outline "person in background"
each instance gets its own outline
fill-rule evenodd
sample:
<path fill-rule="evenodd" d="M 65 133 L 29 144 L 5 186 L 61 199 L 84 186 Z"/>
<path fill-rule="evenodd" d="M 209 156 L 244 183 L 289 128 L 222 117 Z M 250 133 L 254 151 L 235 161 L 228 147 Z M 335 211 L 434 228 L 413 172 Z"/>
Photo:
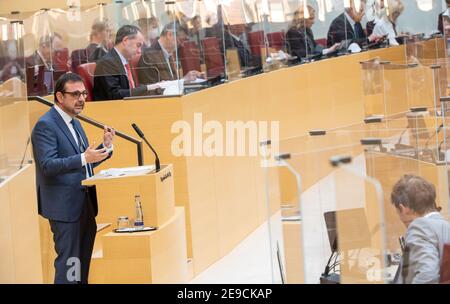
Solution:
<path fill-rule="evenodd" d="M 401 0 L 380 0 L 379 5 L 377 8 L 377 17 L 375 20 L 375 26 L 373 30 L 373 34 L 380 36 L 385 36 L 386 34 L 390 45 L 399 45 L 396 39 L 398 35 L 397 28 L 397 20 L 404 10 L 404 6 Z M 384 2 L 387 1 L 389 9 L 389 14 Z"/>
<path fill-rule="evenodd" d="M 42 36 L 39 41 L 39 45 L 37 50 L 30 56 L 26 58 L 26 66 L 35 66 L 36 68 L 41 65 L 45 65 L 45 70 L 50 71 L 55 69 L 54 65 L 52 55 L 55 50 L 61 50 L 65 47 L 62 36 L 57 33 L 53 33 L 52 35 Z M 37 69 L 35 69 L 35 75 L 37 75 Z"/>
<path fill-rule="evenodd" d="M 157 87 L 144 85 L 137 85 L 132 72 L 132 68 L 129 62 L 136 56 L 140 56 L 144 42 L 144 38 L 140 29 L 133 25 L 123 25 L 117 32 L 114 48 L 111 50 L 97 62 L 94 74 L 94 85 L 93 90 L 94 100 L 114 100 L 132 96 L 139 96 L 155 94 L 159 94 Z"/>
<path fill-rule="evenodd" d="M 367 36 L 362 26 L 361 21 L 365 13 L 366 0 L 361 0 L 359 10 L 357 10 L 354 0 L 350 0 L 350 7 L 346 8 L 345 9 L 344 13 L 335 18 L 330 25 L 327 37 L 327 46 L 331 48 L 334 44 L 339 43 L 345 40 L 351 40 L 357 43 L 361 46 L 367 43 L 371 43 L 379 41 L 382 38 L 373 34 L 368 37 Z"/>
<path fill-rule="evenodd" d="M 206 36 L 206 32 L 204 28 L 202 26 L 202 21 L 200 16 L 198 15 L 197 15 L 190 19 L 191 28 L 189 31 L 189 36 L 191 41 L 195 41 L 196 44 L 200 52 L 200 62 L 204 64 L 204 52 L 203 48 L 202 41 Z"/>
<path fill-rule="evenodd" d="M 439 13 L 438 20 L 438 29 L 440 33 L 444 35 L 445 33 L 444 20 L 445 16 L 449 17 L 450 4 L 450 0 L 446 0 L 447 8 L 445 11 L 440 14 Z"/>
<path fill-rule="evenodd" d="M 162 81 L 180 79 L 178 72 L 178 65 L 176 61 L 176 50 L 187 38 L 187 29 L 181 26 L 176 22 L 165 25 L 156 44 L 144 49 L 141 57 L 138 63 L 138 79 L 140 84 L 153 84 Z M 187 83 L 203 76 L 202 72 L 196 71 L 189 71 L 183 78 Z"/>
<path fill-rule="evenodd" d="M 109 31 L 106 22 L 97 22 L 92 25 L 90 37 L 90 44 L 86 47 L 86 51 L 88 62 L 95 62 L 102 57 L 108 52 L 106 45 Z"/>
<path fill-rule="evenodd" d="M 50 35 L 42 36 L 39 40 L 39 45 L 37 50 L 30 56 L 25 59 L 25 64 L 27 68 L 27 77 L 31 77 L 26 81 L 30 83 L 28 93 L 30 95 L 46 95 L 53 91 L 54 83 L 56 76 L 55 71 L 64 73 L 70 70 L 71 66 L 71 63 L 68 57 L 68 51 L 61 35 L 55 32 Z M 67 50 L 66 54 L 68 58 L 60 58 L 60 62 L 54 59 L 59 59 L 54 56 L 57 52 L 64 53 L 64 50 Z M 44 81 L 43 83 L 38 83 L 41 67 L 43 67 Z M 30 68 L 35 69 L 30 73 Z M 31 90 L 30 87 L 34 87 Z"/>
<path fill-rule="evenodd" d="M 412 175 L 404 175 L 394 186 L 391 195 L 391 201 L 395 208 L 400 219 L 407 229 L 405 236 L 401 238 L 402 248 L 403 254 L 402 261 L 396 276 L 395 282 L 408 284 L 415 283 L 429 284 L 432 283 L 438 283 L 440 278 L 440 269 L 442 261 L 443 245 L 450 242 L 450 223 L 439 213 L 440 209 L 436 204 L 436 193 L 434 185 L 421 177 Z"/>
<path fill-rule="evenodd" d="M 144 47 L 149 47 L 153 45 L 158 42 L 157 41 L 159 36 L 159 26 L 158 19 L 153 16 L 149 18 L 144 18 L 138 19 L 137 23 L 140 29 L 141 29 L 144 36 Z"/>
<path fill-rule="evenodd" d="M 321 54 L 325 55 L 336 50 L 339 44 L 335 44 L 331 47 L 327 49 L 316 43 L 312 29 L 312 27 L 315 21 L 315 11 L 312 6 L 307 5 L 309 18 L 305 18 L 305 13 L 303 7 L 302 7 L 295 11 L 292 23 L 286 34 L 286 40 L 288 44 L 290 53 L 293 56 L 297 56 L 297 58 L 304 58 L 313 55 Z"/>

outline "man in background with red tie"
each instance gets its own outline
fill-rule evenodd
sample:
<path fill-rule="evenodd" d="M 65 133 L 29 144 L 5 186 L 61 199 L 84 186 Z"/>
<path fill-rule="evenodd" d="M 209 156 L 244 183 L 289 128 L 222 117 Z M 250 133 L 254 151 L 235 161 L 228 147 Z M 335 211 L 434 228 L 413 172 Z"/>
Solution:
<path fill-rule="evenodd" d="M 156 86 L 144 85 L 138 86 L 132 72 L 131 60 L 136 57 L 140 56 L 144 41 L 144 37 L 141 31 L 137 26 L 131 25 L 124 25 L 118 31 L 116 36 L 115 45 L 109 52 L 98 61 L 96 67 L 94 75 L 94 85 L 93 90 L 94 100 L 114 100 L 132 96 L 140 96 L 160 94 L 160 90 Z"/>
<path fill-rule="evenodd" d="M 105 160 L 111 157 L 112 153 L 115 131 L 105 126 L 102 145 L 95 147 L 95 142 L 90 146 L 82 126 L 76 116 L 82 112 L 88 94 L 81 77 L 74 73 L 68 73 L 63 75 L 57 80 L 54 91 L 55 105 L 37 121 L 32 133 L 33 152 L 36 164 L 36 184 L 39 214 L 49 220 L 57 256 L 55 260 L 55 275 L 54 282 L 59 284 L 88 283 L 89 269 L 97 228 L 95 218 L 98 212 L 96 191 L 95 187 L 88 187 L 82 186 L 81 181 L 93 175 L 93 168 Z"/>

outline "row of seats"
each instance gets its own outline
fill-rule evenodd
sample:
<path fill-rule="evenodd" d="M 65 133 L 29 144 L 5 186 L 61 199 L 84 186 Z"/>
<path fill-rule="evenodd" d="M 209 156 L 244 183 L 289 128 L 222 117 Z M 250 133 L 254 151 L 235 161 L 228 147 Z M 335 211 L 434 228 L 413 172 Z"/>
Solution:
<path fill-rule="evenodd" d="M 71 67 L 68 66 L 69 58 L 69 50 L 66 48 L 55 51 L 53 55 L 54 78 L 55 80 L 62 74 L 70 70 L 79 73 L 84 80 L 89 94 L 88 101 L 93 100 L 92 87 L 93 89 L 93 77 L 95 69 L 95 62 L 88 62 L 88 58 L 86 49 L 78 49 L 73 51 L 70 56 L 71 62 Z M 220 42 L 218 38 L 214 37 L 208 37 L 201 40 L 205 65 L 207 74 L 210 78 L 225 74 L 225 68 L 223 52 L 220 48 Z M 193 41 L 187 41 L 180 47 L 179 54 L 179 58 L 183 71 L 201 70 L 201 54 L 197 44 Z M 256 31 L 248 33 L 248 39 L 251 55 L 257 57 L 261 57 L 261 49 L 265 47 L 263 31 Z M 270 48 L 277 50 L 286 50 L 286 44 L 285 31 L 269 33 L 266 35 L 268 42 Z M 38 78 L 34 77 L 35 83 L 28 81 L 29 92 L 33 91 L 34 95 L 40 94 L 45 95 L 44 78 L 44 67 L 39 67 Z M 27 70 L 27 80 L 33 79 L 34 68 L 30 67 Z M 131 66 L 136 67 L 140 58 L 136 57 L 131 61 Z M 135 68 L 133 72 L 136 84 L 139 85 Z"/>

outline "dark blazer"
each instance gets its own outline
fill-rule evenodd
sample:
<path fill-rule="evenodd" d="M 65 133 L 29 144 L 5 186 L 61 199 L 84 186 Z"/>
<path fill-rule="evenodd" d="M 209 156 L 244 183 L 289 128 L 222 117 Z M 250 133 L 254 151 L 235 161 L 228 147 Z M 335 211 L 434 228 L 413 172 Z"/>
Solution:
<path fill-rule="evenodd" d="M 438 19 L 438 29 L 440 33 L 444 35 L 443 17 L 443 13 L 445 12 L 443 12 L 439 14 Z"/>
<path fill-rule="evenodd" d="M 362 38 L 357 39 L 355 32 L 352 26 L 348 20 L 344 13 L 335 18 L 330 25 L 327 37 L 327 46 L 328 48 L 332 46 L 336 43 L 340 43 L 342 41 L 347 39 L 351 39 L 355 42 L 361 45 L 362 43 L 367 41 L 367 37 L 365 36 Z"/>
<path fill-rule="evenodd" d="M 107 54 L 107 50 L 101 45 L 96 44 L 94 43 L 90 43 L 86 48 L 86 52 L 88 60 L 88 62 L 96 62 L 105 55 Z"/>
<path fill-rule="evenodd" d="M 173 75 L 171 74 L 169 66 L 164 56 L 163 50 L 161 48 L 160 44 L 157 42 L 150 47 L 144 49 L 141 57 L 138 63 L 138 74 L 139 83 L 144 84 L 151 84 L 159 82 L 165 80 L 177 80 L 177 66 L 175 62 L 172 63 L 173 68 L 172 69 Z"/>
<path fill-rule="evenodd" d="M 36 164 L 36 179 L 38 206 L 38 210 L 39 214 L 48 219 L 57 221 L 68 222 L 76 222 L 80 217 L 85 199 L 85 191 L 87 190 L 93 205 L 94 214 L 96 215 L 98 210 L 96 192 L 95 187 L 84 188 L 80 182 L 86 178 L 86 172 L 81 162 L 81 153 L 78 146 L 69 129 L 60 115 L 54 108 L 50 108 L 37 122 L 32 132 L 31 138 L 33 146 L 33 151 Z M 75 120 L 76 125 L 84 142 L 88 145 L 88 140 L 84 131 L 79 121 Z M 94 163 L 93 168 L 101 163 Z M 108 158 L 113 154 L 111 153 Z"/>
<path fill-rule="evenodd" d="M 125 69 L 118 54 L 113 47 L 107 54 L 97 61 L 96 68 L 94 74 L 94 85 L 93 90 L 94 100 L 111 100 L 122 99 L 126 97 L 148 95 L 149 93 L 144 85 L 130 90 L 129 80 Z"/>
<path fill-rule="evenodd" d="M 299 28 L 301 29 L 291 27 L 286 34 L 286 40 L 288 44 L 290 53 L 292 56 L 296 56 L 299 58 L 303 58 L 308 56 L 306 55 L 311 55 L 316 54 L 316 49 L 317 43 L 315 42 L 313 33 L 311 29 Z"/>

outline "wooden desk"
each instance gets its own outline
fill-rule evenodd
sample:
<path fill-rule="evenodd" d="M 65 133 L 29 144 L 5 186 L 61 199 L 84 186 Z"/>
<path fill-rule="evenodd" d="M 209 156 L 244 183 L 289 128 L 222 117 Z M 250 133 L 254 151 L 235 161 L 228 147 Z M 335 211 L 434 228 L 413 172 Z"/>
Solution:
<path fill-rule="evenodd" d="M 196 113 L 202 115 L 203 124 L 209 121 L 217 121 L 224 127 L 227 121 L 263 121 L 280 123 L 280 138 L 303 135 L 312 129 L 327 129 L 362 122 L 365 115 L 362 97 L 360 62 L 375 57 L 381 57 L 387 60 L 403 60 L 405 51 L 402 46 L 346 56 L 278 70 L 235 81 L 180 97 L 155 99 L 100 102 L 87 103 L 83 114 L 110 125 L 125 133 L 134 134 L 131 123 L 136 122 L 158 152 L 162 161 L 166 163 L 173 163 L 175 175 L 175 201 L 178 206 L 184 206 L 186 211 L 187 239 L 188 256 L 193 259 L 194 273 L 198 274 L 228 253 L 267 218 L 265 203 L 264 178 L 259 156 L 235 156 L 231 157 L 213 156 L 174 156 L 171 150 L 172 141 L 178 134 L 172 132 L 173 123 L 183 120 L 193 127 Z M 135 145 L 117 139 L 113 158 L 100 168 L 136 166 Z M 84 125 L 90 141 L 101 141 L 103 131 Z M 271 210 L 278 210 L 280 201 L 285 202 L 288 198 L 280 197 L 280 190 L 274 188 Z M 150 151 L 145 149 L 144 157 L 147 164 L 152 163 L 154 158 Z M 284 185 L 290 185 L 289 181 L 282 179 L 282 193 L 286 193 Z M 40 110 L 34 110 L 30 120 L 35 121 Z M 272 187 L 279 188 L 275 183 L 270 183 Z M 327 175 L 328 169 L 319 174 Z"/>

